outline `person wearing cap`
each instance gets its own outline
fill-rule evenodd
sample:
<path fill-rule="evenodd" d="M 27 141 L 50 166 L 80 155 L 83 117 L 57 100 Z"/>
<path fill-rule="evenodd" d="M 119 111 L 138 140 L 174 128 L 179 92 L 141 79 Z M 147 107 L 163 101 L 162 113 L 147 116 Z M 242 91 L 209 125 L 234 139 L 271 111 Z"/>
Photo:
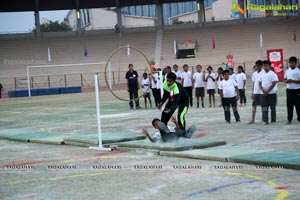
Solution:
<path fill-rule="evenodd" d="M 264 71 L 259 78 L 259 87 L 262 92 L 262 120 L 265 125 L 269 124 L 269 121 L 268 112 L 270 106 L 271 114 L 271 124 L 276 123 L 276 114 L 277 94 L 277 86 L 278 78 L 276 74 L 271 70 L 271 62 L 268 60 L 264 60 L 263 63 Z"/>
<path fill-rule="evenodd" d="M 296 108 L 297 118 L 298 122 L 300 122 L 300 69 L 296 67 L 297 63 L 297 58 L 293 56 L 289 58 L 289 68 L 285 73 L 284 77 L 284 81 L 287 85 L 286 93 L 287 117 L 287 125 L 292 123 L 293 117 L 293 113 L 294 107 Z"/>

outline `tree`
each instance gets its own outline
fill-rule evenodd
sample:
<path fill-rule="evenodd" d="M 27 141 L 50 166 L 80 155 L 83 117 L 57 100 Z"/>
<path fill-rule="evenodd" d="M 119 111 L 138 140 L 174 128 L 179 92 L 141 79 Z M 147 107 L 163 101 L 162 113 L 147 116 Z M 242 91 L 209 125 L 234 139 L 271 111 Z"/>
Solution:
<path fill-rule="evenodd" d="M 69 25 L 63 22 L 59 23 L 58 21 L 52 22 L 54 21 L 49 21 L 49 23 L 45 23 L 40 25 L 41 32 L 58 32 L 67 31 L 71 31 L 72 29 Z M 35 26 L 32 32 L 36 32 L 36 28 Z"/>

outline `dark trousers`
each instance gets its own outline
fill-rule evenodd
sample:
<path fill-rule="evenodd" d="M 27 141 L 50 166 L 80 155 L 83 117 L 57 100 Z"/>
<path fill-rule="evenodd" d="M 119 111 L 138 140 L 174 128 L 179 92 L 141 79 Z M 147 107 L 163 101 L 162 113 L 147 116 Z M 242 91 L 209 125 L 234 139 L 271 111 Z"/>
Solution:
<path fill-rule="evenodd" d="M 185 91 L 188 93 L 189 97 L 190 106 L 193 106 L 193 98 L 192 94 L 193 88 L 191 87 L 184 87 Z"/>
<path fill-rule="evenodd" d="M 242 103 L 246 104 L 246 99 L 245 90 L 241 89 L 239 89 L 240 100 L 240 104 L 244 104 Z"/>
<path fill-rule="evenodd" d="M 267 123 L 269 122 L 269 118 L 268 114 L 269 108 L 270 106 L 271 114 L 271 122 L 275 123 L 276 121 L 276 113 L 277 95 L 275 94 L 269 94 L 265 96 L 263 94 L 262 99 L 262 118 L 263 122 Z"/>
<path fill-rule="evenodd" d="M 235 117 L 236 122 L 237 121 L 240 121 L 240 116 L 237 109 L 237 102 L 236 97 L 231 97 L 233 98 L 222 98 L 222 103 L 224 111 L 225 118 L 226 122 L 230 122 L 231 120 L 230 108 L 231 106 Z"/>
<path fill-rule="evenodd" d="M 157 91 L 157 89 L 156 88 L 152 88 L 152 92 L 155 102 L 156 107 L 158 104 Z"/>
<path fill-rule="evenodd" d="M 176 141 L 181 137 L 186 137 L 186 131 L 184 130 L 179 130 L 175 132 L 166 133 L 161 131 L 161 135 L 163 142 L 172 142 Z"/>
<path fill-rule="evenodd" d="M 185 118 L 185 114 L 187 113 L 188 109 L 188 103 L 186 104 L 180 104 L 178 107 L 178 112 L 177 119 L 180 129 L 185 130 L 186 123 Z M 163 110 L 161 117 L 161 121 L 167 126 L 168 121 L 169 121 L 173 114 L 174 114 L 175 110 L 174 111 L 167 113 L 166 114 Z M 167 103 L 166 108 L 170 108 L 170 107 Z"/>
<path fill-rule="evenodd" d="M 158 88 L 156 92 L 157 92 L 157 101 L 160 102 L 161 100 L 161 90 Z"/>
<path fill-rule="evenodd" d="M 291 122 L 293 119 L 293 113 L 294 107 L 295 105 L 297 116 L 297 120 L 300 121 L 300 89 L 288 89 L 286 90 L 287 100 L 286 100 L 288 116 L 287 117 L 289 122 Z"/>
<path fill-rule="evenodd" d="M 133 107 L 133 101 L 135 101 L 136 108 L 137 107 L 139 107 L 138 91 L 138 89 L 136 88 L 131 88 L 129 92 L 129 97 L 130 101 L 129 104 L 132 109 Z"/>

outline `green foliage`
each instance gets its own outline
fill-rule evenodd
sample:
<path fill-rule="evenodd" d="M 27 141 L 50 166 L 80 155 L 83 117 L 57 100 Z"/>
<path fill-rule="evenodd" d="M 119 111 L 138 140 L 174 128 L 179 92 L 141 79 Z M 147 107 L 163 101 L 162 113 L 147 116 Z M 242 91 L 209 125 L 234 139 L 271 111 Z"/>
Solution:
<path fill-rule="evenodd" d="M 63 22 L 59 23 L 58 21 L 52 22 L 54 21 L 49 21 L 49 23 L 41 24 L 40 29 L 41 27 L 41 32 L 57 32 L 68 31 L 72 31 L 72 28 L 67 24 Z M 36 32 L 36 27 L 35 27 L 32 32 Z"/>

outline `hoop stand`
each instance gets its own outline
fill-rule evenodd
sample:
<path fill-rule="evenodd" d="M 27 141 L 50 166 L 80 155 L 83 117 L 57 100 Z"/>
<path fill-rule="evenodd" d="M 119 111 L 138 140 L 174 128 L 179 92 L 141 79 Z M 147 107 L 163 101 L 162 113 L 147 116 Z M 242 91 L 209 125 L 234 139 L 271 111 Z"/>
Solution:
<path fill-rule="evenodd" d="M 96 102 L 97 118 L 98 135 L 99 145 L 98 147 L 89 147 L 89 149 L 104 151 L 112 151 L 112 149 L 110 148 L 104 148 L 102 145 L 102 139 L 101 124 L 100 111 L 99 94 L 98 76 L 99 75 L 95 75 L 95 88 Z"/>

